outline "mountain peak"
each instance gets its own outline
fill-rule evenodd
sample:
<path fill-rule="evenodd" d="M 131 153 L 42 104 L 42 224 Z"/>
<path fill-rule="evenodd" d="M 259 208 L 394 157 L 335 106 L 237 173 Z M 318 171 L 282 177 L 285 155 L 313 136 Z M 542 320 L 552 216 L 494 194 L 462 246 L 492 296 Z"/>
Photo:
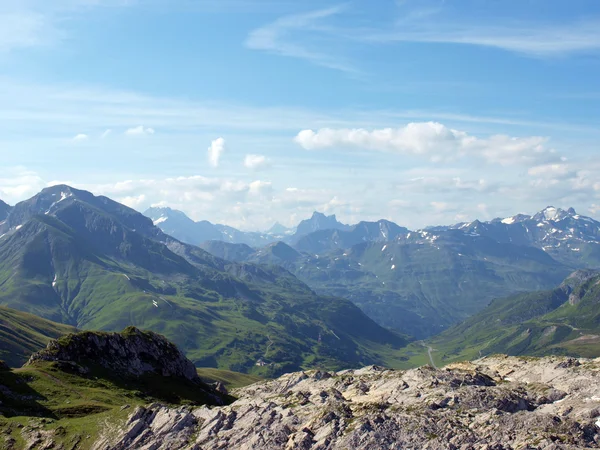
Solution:
<path fill-rule="evenodd" d="M 277 235 L 290 234 L 293 232 L 293 229 L 288 228 L 278 222 L 276 222 L 267 232 L 267 234 Z"/>
<path fill-rule="evenodd" d="M 336 219 L 336 218 L 335 214 L 330 216 L 327 216 L 323 213 L 316 211 L 314 211 L 311 217 L 311 219 L 320 219 L 333 218 L 335 221 Z"/>
<path fill-rule="evenodd" d="M 553 206 L 548 206 L 534 216 L 534 219 L 540 221 L 559 221 L 572 216 L 576 215 L 574 208 L 570 208 L 566 211 L 560 208 L 557 208 Z"/>
<path fill-rule="evenodd" d="M 298 225 L 296 234 L 297 236 L 309 234 L 315 231 L 330 229 L 346 230 L 350 228 L 349 226 L 338 222 L 335 214 L 328 216 L 322 213 L 315 211 L 310 219 L 304 220 Z"/>

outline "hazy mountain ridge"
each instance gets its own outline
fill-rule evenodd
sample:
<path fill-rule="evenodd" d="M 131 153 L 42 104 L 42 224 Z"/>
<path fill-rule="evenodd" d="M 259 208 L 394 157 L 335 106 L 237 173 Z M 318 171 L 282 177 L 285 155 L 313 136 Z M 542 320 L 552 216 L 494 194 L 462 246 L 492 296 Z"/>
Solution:
<path fill-rule="evenodd" d="M 259 267 L 249 263 L 237 264 L 220 259 L 197 247 L 185 244 L 165 234 L 147 218 L 131 209 L 110 200 L 64 186 L 46 189 L 36 196 L 15 206 L 3 227 L 4 236 L 0 240 L 0 304 L 34 313 L 42 317 L 87 329 L 118 330 L 130 325 L 151 329 L 166 335 L 173 340 L 199 365 L 245 370 L 280 372 L 308 363 L 336 367 L 373 362 L 390 361 L 388 344 L 396 348 L 406 343 L 405 339 L 379 327 L 348 300 L 319 297 L 290 273 L 278 267 Z M 258 360 L 264 360 L 266 366 L 255 366 Z"/>
<path fill-rule="evenodd" d="M 153 223 L 158 226 L 166 233 L 184 242 L 194 245 L 199 245 L 207 241 L 213 241 L 218 240 L 231 243 L 241 243 L 255 247 L 265 245 L 285 237 L 285 232 L 280 234 L 274 233 L 244 232 L 226 225 L 214 224 L 206 220 L 195 222 L 182 212 L 164 207 L 154 207 L 145 211 L 144 215 L 152 219 Z"/>
<path fill-rule="evenodd" d="M 231 244 L 208 243 L 204 248 L 225 259 L 282 265 L 320 293 L 349 298 L 380 324 L 420 337 L 430 336 L 482 309 L 493 299 L 520 292 L 551 288 L 557 285 L 575 268 L 594 267 L 596 254 L 600 255 L 600 222 L 577 214 L 572 208 L 565 210 L 549 207 L 531 216 L 522 214 L 507 218 L 483 222 L 479 221 L 412 231 L 388 221 L 364 222 L 351 226 L 340 224 L 335 217 L 316 213 L 298 227 L 298 233 L 286 239 L 284 243 L 267 245 L 254 251 Z M 272 248 L 287 248 L 288 258 L 274 256 Z M 309 232 L 322 226 L 333 227 Z"/>

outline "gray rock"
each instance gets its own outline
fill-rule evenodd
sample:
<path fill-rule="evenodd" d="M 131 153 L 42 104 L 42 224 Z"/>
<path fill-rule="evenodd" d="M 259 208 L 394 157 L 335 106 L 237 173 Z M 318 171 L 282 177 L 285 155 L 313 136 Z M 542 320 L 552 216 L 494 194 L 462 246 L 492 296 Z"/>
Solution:
<path fill-rule="evenodd" d="M 161 404 L 135 410 L 119 432 L 97 444 L 97 450 L 134 448 L 147 449 L 295 449 L 316 450 L 339 449 L 483 449 L 494 450 L 517 449 L 565 449 L 598 448 L 600 428 L 596 423 L 600 414 L 600 360 L 567 360 L 563 358 L 526 359 L 497 356 L 469 363 L 453 364 L 441 370 L 423 368 L 405 371 L 396 371 L 375 367 L 331 373 L 315 372 L 288 374 L 274 380 L 233 391 L 238 400 L 229 406 L 198 408 L 192 411 L 180 408 L 170 409 Z"/>

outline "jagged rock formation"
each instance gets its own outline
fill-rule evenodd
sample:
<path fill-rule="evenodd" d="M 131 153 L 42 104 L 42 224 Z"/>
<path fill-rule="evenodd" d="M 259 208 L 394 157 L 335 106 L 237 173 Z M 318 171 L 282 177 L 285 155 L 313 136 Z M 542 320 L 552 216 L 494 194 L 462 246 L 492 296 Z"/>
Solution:
<path fill-rule="evenodd" d="M 250 386 L 234 392 L 240 398 L 230 406 L 214 408 L 204 407 L 195 410 L 187 408 L 171 409 L 159 404 L 137 409 L 121 429 L 107 431 L 95 445 L 95 449 L 169 449 L 190 448 L 203 450 L 230 448 L 261 449 L 368 449 L 391 448 L 430 449 L 559 449 L 597 448 L 600 443 L 600 360 L 580 360 L 565 358 L 530 359 L 496 356 L 469 363 L 454 364 L 438 371 L 429 367 L 405 371 L 393 371 L 373 366 L 358 370 L 348 370 L 335 373 L 317 372 L 287 374 L 276 380 Z"/>
<path fill-rule="evenodd" d="M 149 374 L 154 374 L 166 377 L 180 378 L 196 382 L 200 381 L 194 366 L 176 346 L 161 335 L 147 331 L 141 331 L 134 327 L 128 327 L 121 333 L 86 332 L 70 334 L 59 339 L 51 341 L 45 349 L 32 355 L 27 365 L 33 364 L 37 361 L 54 361 L 75 363 L 85 371 L 88 363 L 106 369 L 115 374 L 139 377 Z"/>

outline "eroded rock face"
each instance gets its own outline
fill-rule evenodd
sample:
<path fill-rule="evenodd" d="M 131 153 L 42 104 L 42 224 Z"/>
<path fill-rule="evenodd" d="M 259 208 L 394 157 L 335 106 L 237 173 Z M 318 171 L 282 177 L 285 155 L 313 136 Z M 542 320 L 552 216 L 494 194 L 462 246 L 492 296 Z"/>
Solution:
<path fill-rule="evenodd" d="M 190 410 L 170 409 L 157 405 L 135 411 L 126 426 L 114 434 L 114 440 L 101 442 L 97 449 L 122 449 L 126 448 L 157 449 L 312 449 L 553 449 L 599 448 L 600 439 L 600 360 L 579 360 L 563 358 L 525 359 L 510 357 L 489 357 L 470 363 L 454 364 L 438 371 L 427 367 L 405 371 L 396 371 L 375 367 L 331 373 L 323 372 L 293 373 L 271 381 L 233 391 L 240 398 L 230 406 Z"/>
<path fill-rule="evenodd" d="M 39 360 L 66 363 L 75 363 L 80 371 L 85 370 L 86 363 L 93 363 L 118 374 L 123 374 L 134 377 L 138 377 L 148 374 L 156 374 L 161 376 L 182 378 L 192 381 L 199 381 L 195 367 L 175 345 L 162 336 L 152 332 L 142 331 L 130 326 L 121 333 L 84 332 L 67 335 L 57 340 L 50 341 L 46 349 L 34 354 L 27 364 L 32 364 Z"/>

